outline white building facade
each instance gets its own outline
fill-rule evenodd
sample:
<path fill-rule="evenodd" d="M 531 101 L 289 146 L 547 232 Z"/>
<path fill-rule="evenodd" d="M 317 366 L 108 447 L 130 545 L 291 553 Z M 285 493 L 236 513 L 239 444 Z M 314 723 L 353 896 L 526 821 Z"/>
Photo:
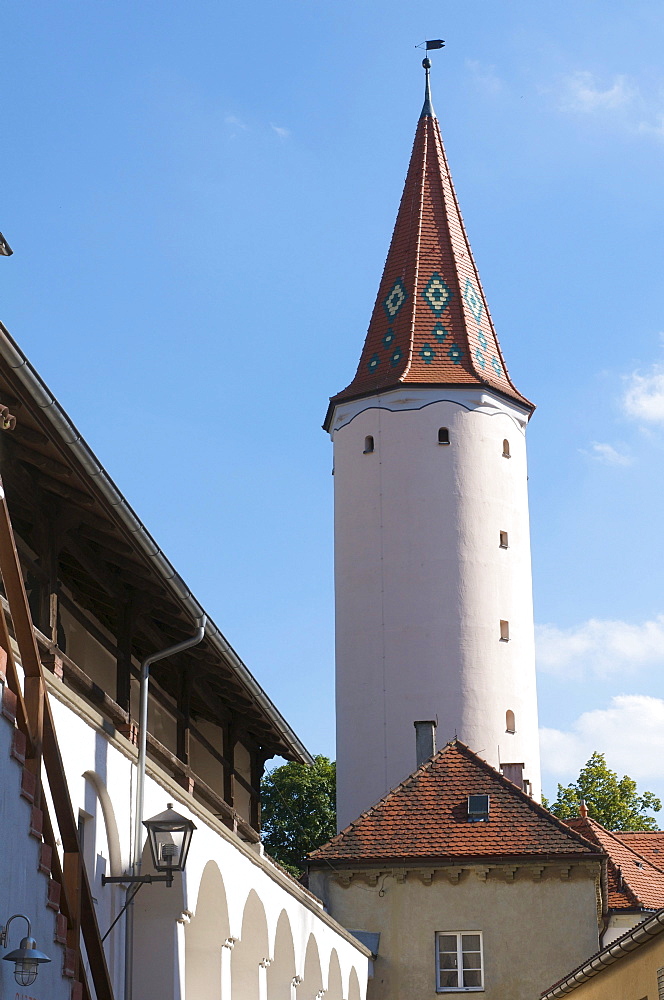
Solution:
<path fill-rule="evenodd" d="M 125 933 L 129 880 L 104 885 L 104 876 L 121 879 L 131 871 L 136 810 L 138 682 L 142 659 L 190 636 L 204 613 L 6 331 L 0 325 L 0 425 L 3 429 L 0 504 L 0 572 L 3 588 L 0 611 L 0 841 L 5 845 L 0 874 L 0 928 L 15 912 L 29 917 L 38 948 L 51 958 L 23 992 L 14 981 L 12 965 L 0 960 L 0 996 L 18 1000 L 315 1000 L 365 1000 L 370 951 L 326 913 L 322 903 L 263 852 L 260 840 L 260 780 L 265 761 L 277 755 L 306 764 L 309 754 L 218 629 L 209 620 L 200 645 L 152 664 L 148 708 L 148 747 L 143 819 L 162 812 L 169 803 L 195 826 L 186 866 L 170 888 L 160 882 L 142 885 L 134 903 L 133 960 Z M 0 959 L 28 932 L 24 921 L 16 920 Z M 141 826 L 142 874 L 154 873 Z M 18 419 L 6 417 L 9 400 Z"/>
<path fill-rule="evenodd" d="M 427 95 L 417 134 L 395 230 L 357 374 L 350 386 L 331 400 L 325 425 L 334 444 L 338 821 L 340 830 L 416 768 L 414 722 L 430 722 L 436 729 L 439 746 L 456 736 L 539 799 L 540 783 L 525 430 L 534 406 L 511 383 L 496 337 L 456 201 L 438 127 Z"/>

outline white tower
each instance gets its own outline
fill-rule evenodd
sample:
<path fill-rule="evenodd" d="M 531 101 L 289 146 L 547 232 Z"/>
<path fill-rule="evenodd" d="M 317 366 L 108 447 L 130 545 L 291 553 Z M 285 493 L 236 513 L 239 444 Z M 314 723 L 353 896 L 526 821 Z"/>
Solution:
<path fill-rule="evenodd" d="M 350 386 L 331 399 L 325 425 L 334 443 L 338 822 L 341 829 L 417 767 L 414 722 L 436 720 L 439 746 L 456 736 L 505 774 L 541 796 L 535 671 L 525 431 L 534 407 L 512 384 L 501 353 L 460 214 L 429 92 L 427 59 L 427 90 L 393 237 L 357 373 Z"/>

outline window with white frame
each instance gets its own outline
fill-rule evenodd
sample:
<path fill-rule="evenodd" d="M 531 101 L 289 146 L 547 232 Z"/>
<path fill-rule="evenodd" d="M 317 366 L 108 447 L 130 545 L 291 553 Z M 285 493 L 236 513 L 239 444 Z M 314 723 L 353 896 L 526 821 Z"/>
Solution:
<path fill-rule="evenodd" d="M 445 931 L 436 933 L 436 992 L 463 992 L 483 989 L 482 933 L 478 931 L 468 932 Z"/>

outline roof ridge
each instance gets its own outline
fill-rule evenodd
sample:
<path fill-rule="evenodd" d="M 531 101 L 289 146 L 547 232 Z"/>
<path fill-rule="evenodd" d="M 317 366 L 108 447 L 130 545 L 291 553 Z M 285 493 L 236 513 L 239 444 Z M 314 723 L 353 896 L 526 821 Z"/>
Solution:
<path fill-rule="evenodd" d="M 478 762 L 493 775 L 499 778 L 512 791 L 516 792 L 520 798 L 542 818 L 553 822 L 567 837 L 571 834 L 584 846 L 591 846 L 596 854 L 596 845 L 570 828 L 561 820 L 529 795 L 522 789 L 472 750 L 458 739 L 456 742 L 464 749 L 471 758 Z"/>
<path fill-rule="evenodd" d="M 664 869 L 660 868 L 639 852 L 630 846 L 624 843 L 617 835 L 618 831 L 611 831 L 606 828 L 596 820 L 589 816 L 585 818 L 600 828 L 604 834 L 622 846 L 623 849 L 628 851 L 637 857 L 643 862 L 656 871 L 664 876 Z M 634 833 L 639 831 L 628 831 Z"/>
<path fill-rule="evenodd" d="M 548 851 L 541 844 L 551 844 L 554 852 L 562 855 L 582 852 L 597 859 L 607 856 L 602 848 L 561 821 L 461 741 L 455 737 L 331 839 L 308 855 L 312 862 L 325 860 L 328 856 L 353 858 L 352 851 L 360 851 L 355 857 L 387 857 L 386 850 L 394 849 L 390 857 L 424 856 L 424 848 L 431 847 L 431 856 L 440 856 L 443 849 L 452 856 L 459 845 L 455 838 L 461 834 L 445 827 L 447 811 L 459 809 L 458 801 L 453 807 L 445 796 L 448 786 L 456 798 L 468 794 L 473 773 L 480 772 L 488 779 L 488 794 L 499 794 L 501 823 L 510 812 L 509 801 L 517 811 L 526 804 L 535 826 L 525 826 L 528 833 L 524 847 L 522 826 L 509 853 L 515 855 L 539 855 Z M 409 808 L 419 795 L 420 808 L 432 810 L 434 826 L 433 844 L 424 837 L 415 845 L 410 844 L 404 849 L 400 840 L 408 826 Z M 481 839 L 473 841 L 473 849 L 466 854 L 481 857 L 505 853 L 495 844 L 482 844 Z M 547 841 L 547 830 L 555 830 L 559 840 Z M 390 824 L 396 824 L 393 843 L 388 840 Z M 422 780 L 433 770 L 432 783 Z M 436 774 L 437 766 L 443 769 Z"/>

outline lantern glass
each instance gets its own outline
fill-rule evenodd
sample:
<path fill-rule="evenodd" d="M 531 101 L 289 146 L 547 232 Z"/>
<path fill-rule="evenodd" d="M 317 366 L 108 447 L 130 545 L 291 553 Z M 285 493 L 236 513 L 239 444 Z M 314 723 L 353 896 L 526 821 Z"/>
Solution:
<path fill-rule="evenodd" d="M 38 964 L 35 960 L 29 959 L 22 959 L 15 962 L 14 978 L 18 985 L 25 986 L 31 985 L 36 981 L 38 970 Z"/>
<path fill-rule="evenodd" d="M 143 822 L 148 832 L 148 838 L 153 865 L 157 872 L 171 873 L 184 870 L 191 839 L 195 826 L 192 821 L 174 811 L 171 803 L 165 811 Z"/>

